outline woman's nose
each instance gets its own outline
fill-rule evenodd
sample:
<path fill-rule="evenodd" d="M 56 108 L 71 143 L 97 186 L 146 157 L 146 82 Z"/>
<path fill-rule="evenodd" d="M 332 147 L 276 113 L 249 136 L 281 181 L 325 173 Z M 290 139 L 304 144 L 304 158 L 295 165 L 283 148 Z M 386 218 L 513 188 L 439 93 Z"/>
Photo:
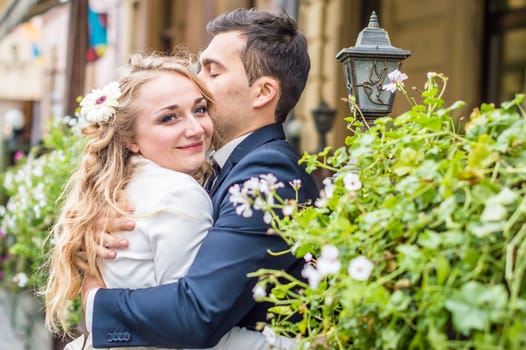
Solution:
<path fill-rule="evenodd" d="M 204 130 L 202 126 L 199 122 L 194 116 L 190 116 L 187 120 L 188 124 L 186 128 L 186 132 L 188 137 L 193 137 L 202 135 L 204 132 Z"/>

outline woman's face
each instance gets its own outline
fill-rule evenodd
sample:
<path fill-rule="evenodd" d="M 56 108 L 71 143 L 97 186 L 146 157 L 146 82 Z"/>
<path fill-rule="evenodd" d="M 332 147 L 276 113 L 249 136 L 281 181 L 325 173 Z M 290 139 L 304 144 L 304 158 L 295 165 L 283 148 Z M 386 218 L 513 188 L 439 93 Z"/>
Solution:
<path fill-rule="evenodd" d="M 135 122 L 135 141 L 127 146 L 131 152 L 138 153 L 151 160 L 163 167 L 192 175 L 205 162 L 205 154 L 210 146 L 213 129 L 213 125 L 207 111 L 207 102 L 196 85 L 189 78 L 174 72 L 166 72 L 151 80 L 142 86 L 138 94 L 136 103 L 140 104 Z"/>

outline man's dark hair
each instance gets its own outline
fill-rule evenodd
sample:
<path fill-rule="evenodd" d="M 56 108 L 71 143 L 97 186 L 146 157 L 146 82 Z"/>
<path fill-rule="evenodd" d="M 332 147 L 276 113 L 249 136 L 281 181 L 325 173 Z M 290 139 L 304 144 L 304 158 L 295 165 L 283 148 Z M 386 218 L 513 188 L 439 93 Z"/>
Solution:
<path fill-rule="evenodd" d="M 298 31 L 296 21 L 284 11 L 269 11 L 254 9 L 238 9 L 220 16 L 207 24 L 207 31 L 214 35 L 224 32 L 233 31 L 240 31 L 246 38 L 246 46 L 240 54 L 250 86 L 261 76 L 272 76 L 279 81 L 281 94 L 276 109 L 276 121 L 283 122 L 288 114 L 296 104 L 305 86 L 310 68 L 310 61 L 307 50 L 307 42 L 303 34 Z"/>

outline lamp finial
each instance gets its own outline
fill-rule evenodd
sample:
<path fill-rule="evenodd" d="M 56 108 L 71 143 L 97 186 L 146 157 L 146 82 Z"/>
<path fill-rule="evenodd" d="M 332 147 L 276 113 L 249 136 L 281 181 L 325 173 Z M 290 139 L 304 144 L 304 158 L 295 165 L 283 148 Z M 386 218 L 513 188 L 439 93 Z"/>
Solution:
<path fill-rule="evenodd" d="M 373 11 L 370 17 L 368 25 L 369 28 L 380 28 L 379 23 L 377 15 L 375 11 Z"/>

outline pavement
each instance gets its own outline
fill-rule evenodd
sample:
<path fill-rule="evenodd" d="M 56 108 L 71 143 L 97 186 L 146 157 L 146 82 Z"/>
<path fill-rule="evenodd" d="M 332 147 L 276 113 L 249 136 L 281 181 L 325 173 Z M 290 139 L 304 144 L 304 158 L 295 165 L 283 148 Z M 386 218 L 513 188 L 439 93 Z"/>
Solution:
<path fill-rule="evenodd" d="M 16 295 L 0 288 L 0 350 L 52 350 L 52 341 L 51 336 L 44 326 L 43 316 L 41 306 L 37 303 L 35 298 L 28 292 L 24 292 Z"/>

